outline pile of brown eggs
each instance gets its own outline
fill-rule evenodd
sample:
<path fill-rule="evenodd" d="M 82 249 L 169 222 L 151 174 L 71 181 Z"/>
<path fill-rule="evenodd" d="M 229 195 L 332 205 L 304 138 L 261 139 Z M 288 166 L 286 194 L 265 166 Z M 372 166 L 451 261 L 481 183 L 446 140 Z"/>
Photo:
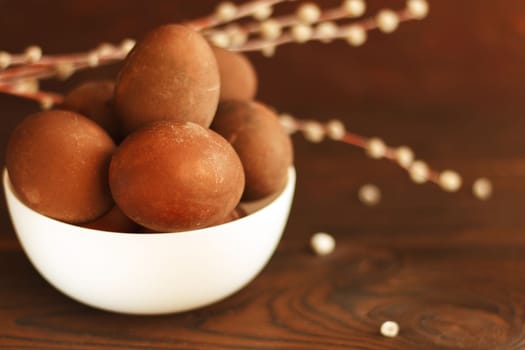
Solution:
<path fill-rule="evenodd" d="M 196 229 L 226 222 L 243 215 L 238 203 L 268 197 L 282 189 L 287 181 L 287 171 L 292 162 L 292 146 L 288 135 L 280 125 L 277 117 L 269 108 L 253 100 L 256 92 L 257 79 L 253 68 L 244 56 L 210 46 L 200 34 L 183 25 L 165 25 L 150 32 L 136 45 L 124 62 L 116 81 L 92 81 L 77 87 L 66 96 L 62 109 L 46 111 L 30 115 L 14 130 L 8 145 L 6 165 L 13 186 L 19 197 L 26 205 L 44 215 L 66 222 L 108 231 L 133 232 L 172 232 Z"/>

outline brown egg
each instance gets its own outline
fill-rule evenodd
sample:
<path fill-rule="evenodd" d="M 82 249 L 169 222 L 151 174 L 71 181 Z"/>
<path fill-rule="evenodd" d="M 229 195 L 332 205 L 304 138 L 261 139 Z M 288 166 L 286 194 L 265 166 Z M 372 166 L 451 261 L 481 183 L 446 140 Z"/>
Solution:
<path fill-rule="evenodd" d="M 221 102 L 218 111 L 211 128 L 220 134 L 231 143 L 238 154 L 244 167 L 246 182 L 245 191 L 243 195 L 243 200 L 254 200 L 265 197 L 281 189 L 286 184 L 288 169 L 293 159 L 293 152 L 290 138 L 281 125 L 276 115 L 261 103 L 248 101 L 232 101 Z"/>
<path fill-rule="evenodd" d="M 154 230 L 146 227 L 140 226 L 138 232 L 139 233 L 166 233 L 168 232 L 163 232 Z"/>
<path fill-rule="evenodd" d="M 26 205 L 44 215 L 71 223 L 80 223 L 87 222 L 99 217 L 110 209 L 113 204 L 107 181 L 109 161 L 116 146 L 109 135 L 99 126 L 88 118 L 70 111 L 52 110 L 31 115 L 15 128 L 9 141 L 6 157 L 6 164 L 12 184 L 19 197 Z"/>
<path fill-rule="evenodd" d="M 243 217 L 247 215 L 243 208 L 239 206 L 235 208 L 229 213 L 227 215 L 211 225 L 209 226 L 214 226 L 228 223 L 234 221 Z"/>
<path fill-rule="evenodd" d="M 130 132 L 153 121 L 163 120 L 188 121 L 196 123 L 206 127 L 210 125 L 217 107 L 220 90 L 220 79 L 216 60 L 210 46 L 200 34 L 183 25 L 164 25 L 148 33 L 135 47 L 126 59 L 117 79 L 114 98 L 116 111 L 126 131 Z"/>
<path fill-rule="evenodd" d="M 93 120 L 109 133 L 116 142 L 120 141 L 122 137 L 122 133 L 120 124 L 113 110 L 112 101 L 115 84 L 112 80 L 97 80 L 86 82 L 77 86 L 66 95 L 62 108 L 77 112 Z"/>
<path fill-rule="evenodd" d="M 209 225 L 208 227 L 211 227 L 228 223 L 234 221 L 243 217 L 247 215 L 245 211 L 240 207 L 239 206 L 235 208 L 229 213 L 224 217 L 217 221 Z M 153 230 L 145 227 L 141 227 L 139 230 L 140 233 L 167 233 Z"/>
<path fill-rule="evenodd" d="M 243 100 L 250 100 L 255 97 L 257 89 L 257 78 L 255 70 L 249 60 L 242 54 L 233 52 L 217 47 L 213 47 L 213 51 L 217 60 L 221 80 L 220 101 L 232 99 Z"/>
<path fill-rule="evenodd" d="M 194 229 L 208 226 L 224 217 L 236 207 L 244 190 L 244 175 L 241 162 L 231 145 L 218 134 L 197 124 L 186 122 L 160 121 L 149 125 L 128 136 L 119 147 L 112 158 L 109 175 L 110 186 L 114 199 L 126 215 L 139 224 L 155 231 L 168 232 Z"/>
<path fill-rule="evenodd" d="M 131 233 L 137 232 L 139 229 L 139 225 L 134 222 L 124 214 L 120 208 L 116 204 L 110 211 L 94 221 L 88 223 L 83 225 L 84 227 L 98 230 L 114 232 Z"/>
<path fill-rule="evenodd" d="M 260 198 L 256 200 L 247 201 L 243 201 L 239 204 L 238 208 L 243 211 L 245 215 L 249 215 L 256 212 L 269 205 L 281 195 L 282 191 L 275 191 L 275 192 L 265 197 Z"/>

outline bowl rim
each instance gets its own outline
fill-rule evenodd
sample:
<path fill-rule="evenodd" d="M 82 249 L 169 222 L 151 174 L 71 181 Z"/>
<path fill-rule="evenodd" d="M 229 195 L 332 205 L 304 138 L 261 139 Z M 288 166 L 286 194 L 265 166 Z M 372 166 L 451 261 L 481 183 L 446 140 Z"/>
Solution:
<path fill-rule="evenodd" d="M 250 214 L 226 223 L 187 231 L 150 233 L 138 232 L 119 232 L 99 230 L 76 225 L 61 221 L 44 215 L 32 209 L 20 200 L 10 180 L 7 168 L 5 166 L 2 172 L 2 180 L 3 188 L 5 193 L 6 201 L 8 201 L 8 197 L 12 197 L 17 203 L 25 209 L 43 220 L 47 220 L 59 225 L 64 225 L 72 229 L 76 229 L 80 231 L 90 232 L 90 234 L 102 234 L 107 237 L 111 236 L 118 237 L 141 237 L 141 239 L 150 239 L 156 237 L 197 235 L 215 231 L 221 231 L 231 226 L 240 225 L 246 221 L 251 220 L 262 215 L 267 211 L 271 209 L 272 205 L 281 200 L 289 193 L 292 197 L 295 190 L 296 178 L 296 171 L 293 165 L 288 168 L 287 180 L 286 184 L 281 190 L 279 194 L 270 202 L 266 204 L 261 208 Z M 11 221 L 14 221 L 12 215 L 10 206 L 8 204 L 7 208 L 11 217 Z"/>

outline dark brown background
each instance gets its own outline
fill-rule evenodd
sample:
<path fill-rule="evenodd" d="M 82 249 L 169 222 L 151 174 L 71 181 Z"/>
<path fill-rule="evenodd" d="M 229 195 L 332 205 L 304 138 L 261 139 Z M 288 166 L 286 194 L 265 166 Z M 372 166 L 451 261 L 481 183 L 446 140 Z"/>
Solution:
<path fill-rule="evenodd" d="M 335 117 L 343 119 L 350 129 L 368 136 L 379 135 L 392 145 L 411 144 L 420 156 L 439 169 L 451 167 L 462 173 L 468 185 L 460 194 L 446 194 L 432 185 L 413 185 L 404 173 L 391 163 L 369 160 L 358 150 L 337 143 L 308 144 L 299 136 L 294 137 L 298 182 L 296 198 L 286 233 L 272 262 L 252 284 L 226 301 L 204 309 L 179 315 L 156 317 L 119 316 L 89 309 L 62 296 L 37 275 L 20 250 L 2 201 L 0 209 L 0 348 L 77 349 L 123 348 L 148 349 L 256 348 L 260 349 L 305 348 L 400 349 L 525 349 L 525 219 L 524 187 L 525 165 L 525 88 L 525 3 L 521 0 L 431 0 L 431 15 L 426 21 L 406 23 L 391 36 L 373 32 L 364 48 L 353 49 L 344 43 L 291 45 L 279 49 L 271 60 L 256 54 L 250 55 L 260 75 L 259 99 L 300 117 L 324 120 Z M 146 30 L 160 24 L 205 15 L 216 5 L 216 1 L 104 1 L 26 1 L 4 0 L 0 2 L 0 48 L 16 52 L 33 43 L 41 44 L 47 54 L 83 50 L 96 46 L 102 40 L 117 42 L 126 37 L 138 37 Z M 0 95 L 0 151 L 3 155 L 10 130 L 28 113 L 38 109 L 34 103 Z M 320 229 L 334 234 L 338 243 L 335 254 L 318 259 L 307 251 L 309 236 Z M 384 199 L 376 209 L 364 208 L 355 197 L 356 188 L 369 181 L 382 187 Z M 468 186 L 480 174 L 491 178 L 495 186 L 495 198 L 485 203 L 472 198 Z M 116 67 L 79 74 L 66 83 L 46 82 L 47 89 L 62 90 L 89 77 L 115 75 Z M 401 323 L 400 337 L 389 340 L 378 335 L 379 325 L 388 318 Z M 403 6 L 403 1 L 369 0 L 371 8 Z"/>

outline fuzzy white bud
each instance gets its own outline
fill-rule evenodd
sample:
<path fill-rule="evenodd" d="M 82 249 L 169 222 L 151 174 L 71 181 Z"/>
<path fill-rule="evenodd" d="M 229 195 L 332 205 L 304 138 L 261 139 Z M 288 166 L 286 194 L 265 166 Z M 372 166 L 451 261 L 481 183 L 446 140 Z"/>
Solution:
<path fill-rule="evenodd" d="M 212 33 L 209 37 L 210 42 L 214 45 L 221 48 L 227 48 L 230 44 L 230 39 L 229 35 L 222 31 L 217 31 Z"/>
<path fill-rule="evenodd" d="M 260 29 L 261 35 L 263 39 L 271 41 L 276 39 L 280 37 L 282 33 L 282 28 L 281 24 L 277 21 L 272 19 L 270 19 L 263 21 L 260 25 Z"/>
<path fill-rule="evenodd" d="M 319 122 L 312 121 L 308 121 L 304 123 L 303 130 L 303 134 L 306 140 L 311 141 L 309 142 L 317 143 L 321 142 L 324 138 L 325 134 L 325 131 L 323 127 Z"/>
<path fill-rule="evenodd" d="M 478 178 L 474 183 L 472 187 L 472 190 L 475 197 L 481 200 L 486 200 L 490 198 L 492 194 L 493 190 L 493 188 L 492 184 L 490 180 L 486 178 Z"/>
<path fill-rule="evenodd" d="M 387 147 L 383 140 L 379 138 L 375 137 L 374 137 L 368 140 L 366 147 L 366 154 L 370 157 L 375 159 L 379 159 L 384 157 L 386 153 Z"/>
<path fill-rule="evenodd" d="M 362 26 L 358 25 L 351 25 L 347 30 L 346 35 L 346 39 L 349 44 L 356 47 L 361 45 L 364 44 L 367 38 L 367 34 L 365 29 Z"/>
<path fill-rule="evenodd" d="M 271 44 L 265 46 L 261 49 L 261 53 L 266 57 L 273 57 L 275 54 L 276 50 L 276 46 Z"/>
<path fill-rule="evenodd" d="M 313 31 L 312 27 L 306 24 L 295 24 L 291 29 L 291 35 L 295 42 L 302 43 L 306 42 L 311 39 L 312 35 L 313 35 Z"/>
<path fill-rule="evenodd" d="M 332 120 L 327 123 L 325 127 L 326 129 L 326 133 L 328 137 L 334 140 L 340 140 L 345 136 L 346 132 L 346 130 L 344 125 L 341 121 L 337 120 Z"/>
<path fill-rule="evenodd" d="M 320 256 L 324 256 L 330 254 L 334 251 L 336 243 L 334 237 L 327 233 L 323 232 L 319 232 L 314 234 L 311 238 L 310 243 L 312 249 L 316 254 Z"/>
<path fill-rule="evenodd" d="M 288 114 L 280 114 L 279 119 L 281 126 L 285 129 L 287 133 L 291 134 L 295 132 L 297 129 L 297 125 L 294 118 L 290 115 Z"/>
<path fill-rule="evenodd" d="M 377 26 L 382 32 L 386 33 L 390 33 L 394 31 L 398 28 L 399 24 L 399 16 L 393 11 L 388 9 L 384 9 L 379 12 L 376 17 Z"/>
<path fill-rule="evenodd" d="M 383 336 L 391 338 L 393 338 L 397 336 L 399 332 L 399 326 L 397 322 L 391 321 L 387 321 L 382 324 L 380 328 L 380 332 Z"/>
<path fill-rule="evenodd" d="M 96 52 L 97 52 L 99 56 L 106 56 L 110 55 L 114 52 L 115 48 L 115 47 L 113 44 L 105 42 L 106 43 L 102 43 L 97 47 Z"/>
<path fill-rule="evenodd" d="M 401 146 L 396 149 L 395 154 L 396 159 L 399 165 L 406 168 L 410 166 L 414 160 L 414 153 L 411 148 L 410 148 L 406 146 Z"/>
<path fill-rule="evenodd" d="M 58 79 L 62 80 L 66 80 L 67 79 L 74 73 L 75 69 L 74 65 L 72 63 L 66 62 L 60 62 L 55 65 L 54 70 L 55 68 L 55 73 Z"/>
<path fill-rule="evenodd" d="M 374 206 L 378 204 L 381 200 L 381 193 L 380 189 L 376 186 L 372 184 L 368 184 L 361 186 L 358 192 L 358 197 L 360 201 L 364 204 L 368 206 Z"/>
<path fill-rule="evenodd" d="M 439 184 L 442 189 L 448 192 L 454 192 L 458 191 L 461 187 L 462 183 L 462 179 L 460 175 L 456 172 L 451 170 L 445 170 L 440 174 L 439 179 Z"/>
<path fill-rule="evenodd" d="M 230 2 L 223 2 L 217 6 L 215 13 L 216 18 L 220 21 L 223 22 L 227 22 L 233 20 L 237 14 L 237 9 L 236 5 Z"/>
<path fill-rule="evenodd" d="M 320 18 L 321 12 L 320 8 L 314 3 L 306 3 L 301 5 L 298 9 L 296 14 L 299 20 L 304 23 L 309 24 L 317 22 Z"/>
<path fill-rule="evenodd" d="M 417 160 L 412 163 L 408 170 L 411 178 L 414 182 L 420 184 L 424 183 L 428 181 L 429 173 L 429 169 L 428 165 L 424 162 L 419 160 Z"/>
<path fill-rule="evenodd" d="M 11 56 L 8 52 L 2 51 L 0 53 L 0 70 L 5 69 L 11 64 L 11 60 L 12 60 Z"/>
<path fill-rule="evenodd" d="M 54 104 L 54 102 L 52 98 L 48 96 L 44 96 L 40 101 L 40 105 L 41 109 L 46 110 L 48 110 L 52 108 Z"/>
<path fill-rule="evenodd" d="M 136 44 L 136 41 L 132 39 L 128 38 L 125 38 L 120 44 L 120 49 L 127 54 L 133 49 Z"/>
<path fill-rule="evenodd" d="M 359 17 L 363 15 L 365 13 L 366 9 L 366 4 L 364 0 L 344 0 L 342 6 L 342 8 L 349 17 Z"/>
<path fill-rule="evenodd" d="M 366 10 L 366 4 L 364 0 L 344 0 L 342 6 L 343 9 L 348 17 L 358 17 L 363 16 Z"/>
<path fill-rule="evenodd" d="M 39 89 L 39 80 L 37 79 L 24 79 L 16 82 L 13 87 L 17 93 L 26 93 L 31 94 L 36 93 Z"/>
<path fill-rule="evenodd" d="M 253 17 L 257 20 L 261 21 L 267 19 L 271 16 L 273 12 L 273 8 L 270 6 L 266 4 L 260 4 L 255 7 L 255 8 L 253 12 Z"/>
<path fill-rule="evenodd" d="M 239 47 L 243 45 L 247 42 L 248 38 L 247 34 L 243 32 L 238 30 L 239 31 L 234 31 L 229 33 L 229 38 L 231 46 L 235 47 Z"/>
<path fill-rule="evenodd" d="M 407 10 L 413 17 L 417 19 L 421 19 L 425 18 L 428 14 L 429 10 L 429 6 L 427 1 L 425 0 L 408 0 L 407 3 Z"/>
<path fill-rule="evenodd" d="M 39 61 L 41 59 L 42 55 L 42 49 L 38 46 L 30 46 L 25 49 L 24 54 L 26 58 L 29 63 L 35 63 Z"/>
<path fill-rule="evenodd" d="M 92 52 L 88 54 L 87 59 L 87 63 L 89 67 L 94 67 L 98 66 L 99 62 L 99 56 L 97 52 Z"/>
<path fill-rule="evenodd" d="M 329 21 L 327 22 L 323 22 L 317 25 L 316 29 L 315 30 L 316 34 L 320 39 L 323 42 L 328 42 L 332 41 L 335 36 L 337 35 L 338 29 L 337 24 L 333 22 Z"/>

